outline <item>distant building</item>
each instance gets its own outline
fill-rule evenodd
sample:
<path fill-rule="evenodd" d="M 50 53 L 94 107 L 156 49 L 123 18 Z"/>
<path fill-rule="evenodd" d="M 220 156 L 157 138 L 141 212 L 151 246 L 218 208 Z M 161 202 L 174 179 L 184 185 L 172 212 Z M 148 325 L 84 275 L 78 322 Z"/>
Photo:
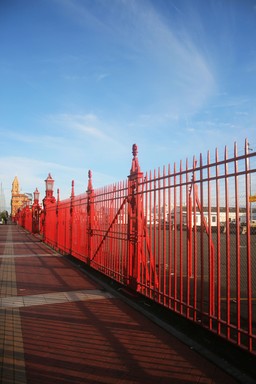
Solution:
<path fill-rule="evenodd" d="M 17 177 L 16 175 L 12 184 L 12 190 L 11 209 L 11 213 L 12 217 L 14 217 L 19 208 L 20 208 L 26 204 L 31 204 L 32 200 L 32 194 L 28 193 L 22 194 L 20 193 L 20 189 L 19 182 Z"/>
<path fill-rule="evenodd" d="M 0 189 L 0 212 L 6 211 L 6 205 L 4 192 L 2 187 L 2 183 L 1 182 Z"/>

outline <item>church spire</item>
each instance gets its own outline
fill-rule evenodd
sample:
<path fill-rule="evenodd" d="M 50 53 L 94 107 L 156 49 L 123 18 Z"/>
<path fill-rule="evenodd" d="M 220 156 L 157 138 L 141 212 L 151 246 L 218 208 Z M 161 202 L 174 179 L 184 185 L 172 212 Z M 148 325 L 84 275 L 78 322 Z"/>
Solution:
<path fill-rule="evenodd" d="M 17 177 L 16 175 L 12 184 L 12 195 L 15 195 L 20 193 L 20 191 L 19 182 Z"/>

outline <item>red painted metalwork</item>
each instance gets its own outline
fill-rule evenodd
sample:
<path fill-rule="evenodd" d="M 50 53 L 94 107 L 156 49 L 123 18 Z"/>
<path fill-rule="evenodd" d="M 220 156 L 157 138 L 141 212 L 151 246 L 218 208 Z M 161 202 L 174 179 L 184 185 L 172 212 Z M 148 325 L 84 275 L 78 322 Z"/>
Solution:
<path fill-rule="evenodd" d="M 43 236 L 43 240 L 47 243 L 53 246 L 53 247 L 56 246 L 56 226 L 58 210 L 56 208 L 56 200 L 53 194 L 54 181 L 52 178 L 50 173 L 49 173 L 47 178 L 45 181 L 46 185 L 45 198 L 43 199 L 44 215 Z"/>
<path fill-rule="evenodd" d="M 41 207 L 39 203 L 39 196 L 40 194 L 37 188 L 36 189 L 34 192 L 34 202 L 32 206 L 32 222 L 31 226 L 32 230 L 32 233 L 36 234 L 40 233 L 40 221 Z"/>
<path fill-rule="evenodd" d="M 191 167 L 187 159 L 184 167 L 182 162 L 144 175 L 139 166 L 137 145 L 133 146 L 132 166 L 127 180 L 97 189 L 93 189 L 92 174 L 89 170 L 87 191 L 76 197 L 72 181 L 70 198 L 61 201 L 58 192 L 56 201 L 53 195 L 53 180 L 50 174 L 46 180 L 46 195 L 43 201 L 44 205 L 40 218 L 41 230 L 47 243 L 61 252 L 72 255 L 115 280 L 129 287 L 249 351 L 256 355 L 256 260 L 255 255 L 256 235 L 256 209 L 253 205 L 252 189 L 256 189 L 256 152 L 249 151 L 249 145 L 246 139 L 244 150 L 239 153 L 235 143 L 233 156 L 229 157 L 227 147 L 221 160 L 217 149 L 212 160 L 209 151 L 205 160 L 201 154 L 198 162 L 194 157 Z M 31 213 L 28 207 L 19 212 L 18 223 L 30 229 Z"/>

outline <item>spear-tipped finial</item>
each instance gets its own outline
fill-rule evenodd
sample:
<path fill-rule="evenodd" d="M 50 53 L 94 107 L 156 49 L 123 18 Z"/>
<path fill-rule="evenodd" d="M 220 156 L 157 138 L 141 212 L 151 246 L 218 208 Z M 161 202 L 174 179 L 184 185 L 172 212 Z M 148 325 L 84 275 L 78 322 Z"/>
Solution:
<path fill-rule="evenodd" d="M 131 171 L 130 173 L 132 174 L 140 172 L 140 168 L 137 156 L 138 154 L 138 148 L 137 144 L 133 144 L 132 148 L 132 152 L 133 156 L 132 163 Z"/>
<path fill-rule="evenodd" d="M 138 148 L 137 144 L 133 144 L 132 149 L 132 153 L 135 159 L 136 156 L 137 157 L 138 152 Z"/>
<path fill-rule="evenodd" d="M 88 189 L 86 190 L 91 191 L 93 190 L 92 181 L 92 172 L 90 169 L 88 172 Z"/>
<path fill-rule="evenodd" d="M 74 197 L 74 180 L 72 180 L 71 185 L 71 197 Z"/>

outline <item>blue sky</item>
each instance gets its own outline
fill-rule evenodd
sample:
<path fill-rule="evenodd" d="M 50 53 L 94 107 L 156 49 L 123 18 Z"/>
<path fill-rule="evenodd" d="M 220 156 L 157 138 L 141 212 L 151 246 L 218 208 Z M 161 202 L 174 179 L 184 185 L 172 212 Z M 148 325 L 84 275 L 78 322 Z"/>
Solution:
<path fill-rule="evenodd" d="M 145 172 L 167 164 L 193 158 L 210 150 L 213 155 L 216 146 L 222 152 L 226 144 L 232 153 L 234 140 L 243 148 L 246 136 L 252 147 L 256 148 L 255 132 L 256 124 L 256 0 L 30 0 L 0 0 L 0 177 L 8 204 L 13 179 L 17 175 L 23 192 L 33 192 L 37 186 L 43 199 L 45 188 L 44 181 L 50 171 L 55 181 L 55 190 L 60 187 L 60 197 L 64 198 L 70 195 L 71 181 L 75 179 L 75 194 L 86 191 L 88 170 L 92 169 L 94 188 L 125 179 L 129 172 L 132 158 L 131 149 L 133 143 L 138 143 L 140 167 Z"/>

